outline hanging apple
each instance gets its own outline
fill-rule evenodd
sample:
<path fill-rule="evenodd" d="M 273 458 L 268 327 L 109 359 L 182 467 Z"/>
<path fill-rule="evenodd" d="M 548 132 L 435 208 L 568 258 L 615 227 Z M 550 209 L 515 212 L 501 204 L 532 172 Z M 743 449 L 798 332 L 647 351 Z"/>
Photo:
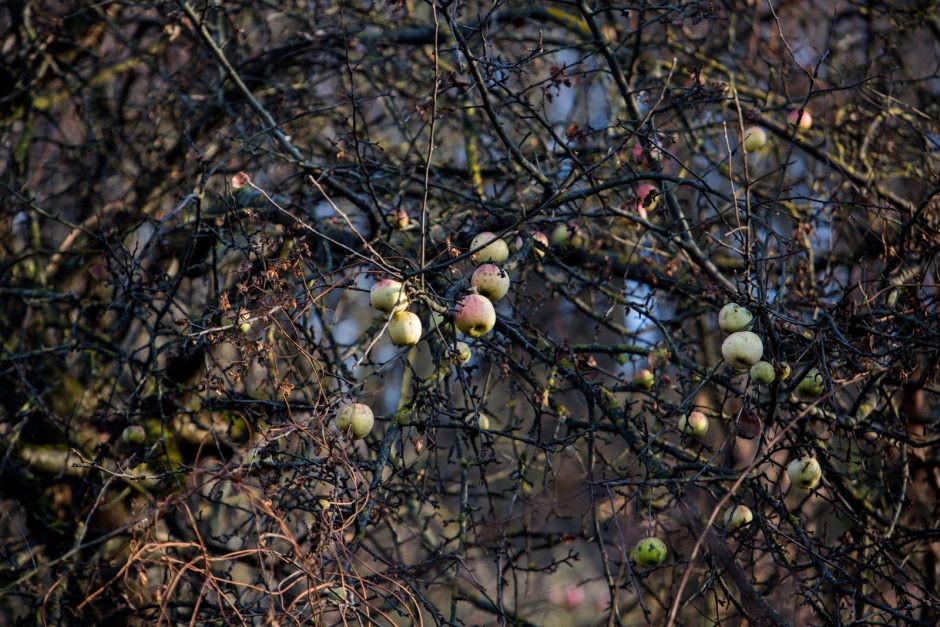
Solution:
<path fill-rule="evenodd" d="M 733 367 L 739 370 L 747 370 L 759 361 L 763 352 L 763 346 L 760 337 L 749 331 L 741 331 L 730 334 L 723 342 L 721 348 L 723 358 Z"/>
<path fill-rule="evenodd" d="M 367 436 L 372 429 L 374 422 L 374 416 L 370 407 L 361 403 L 353 403 L 343 406 L 337 413 L 335 423 L 339 430 L 353 439 L 361 439 Z"/>
<path fill-rule="evenodd" d="M 473 338 L 478 338 L 490 332 L 496 324 L 496 313 L 490 300 L 480 294 L 469 294 L 461 299 L 456 305 L 454 319 L 455 326 L 463 333 Z"/>
<path fill-rule="evenodd" d="M 386 278 L 375 283 L 370 290 L 370 300 L 372 307 L 387 314 L 393 311 L 402 311 L 408 307 L 408 299 L 405 293 L 403 284 L 395 280 Z"/>

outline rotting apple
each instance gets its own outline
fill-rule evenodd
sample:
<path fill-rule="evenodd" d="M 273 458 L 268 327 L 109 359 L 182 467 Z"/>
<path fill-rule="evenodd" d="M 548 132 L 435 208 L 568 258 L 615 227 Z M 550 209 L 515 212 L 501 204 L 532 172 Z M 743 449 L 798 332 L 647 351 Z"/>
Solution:
<path fill-rule="evenodd" d="M 787 465 L 787 474 L 791 482 L 798 487 L 805 489 L 810 489 L 816 486 L 820 482 L 822 475 L 821 467 L 817 459 L 808 455 L 794 459 Z"/>
<path fill-rule="evenodd" d="M 479 294 L 493 301 L 499 300 L 508 293 L 510 286 L 510 278 L 507 272 L 495 264 L 490 263 L 486 263 L 479 266 L 473 273 L 471 279 L 471 283 L 477 290 Z"/>

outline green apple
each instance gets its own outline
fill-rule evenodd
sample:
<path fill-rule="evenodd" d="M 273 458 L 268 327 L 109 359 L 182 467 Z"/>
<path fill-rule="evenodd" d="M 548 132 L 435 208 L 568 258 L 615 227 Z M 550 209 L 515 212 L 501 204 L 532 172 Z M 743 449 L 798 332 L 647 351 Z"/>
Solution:
<path fill-rule="evenodd" d="M 469 362 L 472 357 L 472 352 L 468 344 L 462 341 L 458 341 L 456 344 L 456 354 L 457 360 L 459 364 L 465 364 Z"/>
<path fill-rule="evenodd" d="M 402 311 L 408 307 L 408 299 L 405 293 L 403 283 L 394 280 L 386 278 L 375 283 L 370 290 L 370 300 L 371 304 L 376 310 L 388 313 L 395 311 Z"/>
<path fill-rule="evenodd" d="M 812 400 L 818 398 L 825 390 L 825 382 L 820 372 L 815 368 L 808 372 L 804 378 L 797 386 L 795 391 L 797 396 L 804 400 Z"/>
<path fill-rule="evenodd" d="M 370 407 L 361 403 L 353 403 L 343 406 L 337 413 L 335 423 L 339 430 L 353 439 L 361 439 L 367 436 L 372 429 L 374 422 L 374 416 Z"/>
<path fill-rule="evenodd" d="M 753 514 L 748 507 L 739 504 L 733 507 L 728 508 L 725 514 L 724 521 L 725 526 L 729 533 L 741 528 L 748 526 L 753 521 Z"/>
<path fill-rule="evenodd" d="M 746 330 L 750 327 L 753 320 L 753 314 L 747 309 L 733 303 L 729 303 L 722 307 L 718 315 L 718 326 L 726 333 L 732 333 Z"/>
<path fill-rule="evenodd" d="M 752 126 L 745 129 L 744 134 L 744 148 L 749 153 L 754 152 L 764 147 L 767 143 L 767 136 L 765 130 L 758 126 Z"/>
<path fill-rule="evenodd" d="M 667 549 L 665 543 L 657 537 L 646 537 L 639 541 L 635 546 L 631 552 L 631 557 L 637 565 L 643 568 L 653 568 L 660 565 L 664 560 L 667 554 Z"/>
<path fill-rule="evenodd" d="M 772 364 L 766 361 L 760 361 L 752 366 L 750 370 L 750 378 L 757 383 L 766 385 L 772 383 L 776 377 L 776 370 Z"/>
<path fill-rule="evenodd" d="M 123 430 L 121 436 L 124 441 L 130 444 L 139 445 L 144 443 L 146 438 L 146 433 L 144 427 L 137 425 L 130 425 Z"/>
<path fill-rule="evenodd" d="M 422 335 L 422 324 L 420 318 L 412 312 L 406 311 L 400 311 L 393 314 L 388 327 L 389 336 L 392 342 L 397 346 L 410 346 L 416 344 L 420 339 Z"/>
<path fill-rule="evenodd" d="M 787 467 L 787 474 L 791 482 L 798 487 L 805 489 L 810 489 L 816 486 L 820 482 L 822 475 L 820 464 L 814 457 L 804 456 L 799 458 L 792 460 Z"/>
<path fill-rule="evenodd" d="M 748 370 L 761 359 L 763 347 L 760 337 L 749 331 L 741 331 L 730 334 L 723 342 L 721 348 L 723 358 L 733 367 L 739 370 Z"/>
<path fill-rule="evenodd" d="M 471 242 L 470 249 L 474 250 L 481 247 L 484 247 L 472 255 L 471 258 L 474 263 L 479 264 L 488 262 L 497 263 L 503 263 L 509 256 L 509 251 L 508 246 L 503 240 L 499 238 L 492 232 L 485 231 L 476 235 Z"/>

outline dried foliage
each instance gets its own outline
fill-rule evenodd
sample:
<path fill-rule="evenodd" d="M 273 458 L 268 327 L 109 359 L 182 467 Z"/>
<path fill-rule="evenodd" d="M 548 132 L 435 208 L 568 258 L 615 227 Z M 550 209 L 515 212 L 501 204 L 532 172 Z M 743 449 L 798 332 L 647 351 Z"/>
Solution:
<path fill-rule="evenodd" d="M 940 615 L 940 386 L 940 211 L 940 20 L 932 2 L 714 1 L 672 3 L 567 1 L 177 2 L 14 0 L 0 7 L 0 370 L 0 538 L 0 623 L 147 624 L 934 625 Z M 490 230 L 509 244 L 510 293 L 496 302 L 496 328 L 476 339 L 454 332 L 454 305 L 470 291 L 474 236 Z M 723 360 L 716 313 L 729 301 L 747 308 L 776 379 L 761 386 Z M 413 349 L 390 344 L 387 315 L 370 308 L 369 287 L 387 276 L 405 282 L 409 308 L 423 320 L 423 339 Z M 376 424 L 366 438 L 353 441 L 334 427 L 336 410 L 353 400 L 371 406 Z M 823 479 L 809 490 L 791 484 L 785 468 L 803 455 L 819 460 Z M 652 535 L 666 542 L 665 562 L 643 569 L 630 556 L 636 541 Z M 706 434 L 679 433 L 678 420 L 696 409 L 710 419 Z M 750 524 L 729 532 L 724 513 L 739 504 L 754 513 Z M 467 342 L 473 356 L 461 364 L 457 341 Z M 808 128 L 792 124 L 803 111 L 813 116 Z M 813 368 L 820 388 L 800 384 Z"/>

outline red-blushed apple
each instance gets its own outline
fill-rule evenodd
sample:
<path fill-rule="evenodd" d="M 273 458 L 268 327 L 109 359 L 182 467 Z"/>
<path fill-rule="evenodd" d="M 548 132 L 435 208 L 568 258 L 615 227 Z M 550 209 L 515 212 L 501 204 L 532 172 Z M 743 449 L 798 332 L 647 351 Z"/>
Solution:
<path fill-rule="evenodd" d="M 402 283 L 392 279 L 387 278 L 376 282 L 372 287 L 370 291 L 370 300 L 371 304 L 376 310 L 388 313 L 395 311 L 402 311 L 408 307 L 408 299 Z"/>
<path fill-rule="evenodd" d="M 636 187 L 636 211 L 643 219 L 647 218 L 647 211 L 655 208 L 659 201 L 658 195 L 659 191 L 654 185 L 648 184 L 642 184 Z"/>
<path fill-rule="evenodd" d="M 454 323 L 458 330 L 473 338 L 478 338 L 490 332 L 496 324 L 496 313 L 490 300 L 479 294 L 470 294 L 460 299 L 455 308 Z"/>
<path fill-rule="evenodd" d="M 360 403 L 351 403 L 341 407 L 337 413 L 335 423 L 337 428 L 342 432 L 353 439 L 361 439 L 367 436 L 372 429 L 374 422 L 374 416 L 371 408 L 367 405 Z"/>
<path fill-rule="evenodd" d="M 631 158 L 633 162 L 638 164 L 644 162 L 645 158 L 644 149 L 642 144 L 638 139 L 634 145 L 631 151 Z"/>
<path fill-rule="evenodd" d="M 772 364 L 766 361 L 759 361 L 750 368 L 750 378 L 757 383 L 766 385 L 772 383 L 776 378 L 776 370 Z"/>
<path fill-rule="evenodd" d="M 496 263 L 503 263 L 509 256 L 509 249 L 506 243 L 491 232 L 485 231 L 477 234 L 471 242 L 470 249 L 474 250 L 482 246 L 483 248 L 471 255 L 472 261 L 477 264 L 489 262 Z"/>
<path fill-rule="evenodd" d="M 741 528 L 748 526 L 753 520 L 753 514 L 748 507 L 739 504 L 733 507 L 729 507 L 726 511 L 724 519 L 725 526 L 728 532 L 733 532 Z"/>
<path fill-rule="evenodd" d="M 504 270 L 497 265 L 490 263 L 479 265 L 473 273 L 471 279 L 471 284 L 476 288 L 478 293 L 493 301 L 499 300 L 507 294 L 510 287 L 510 277 Z"/>
<path fill-rule="evenodd" d="M 697 437 L 702 437 L 709 430 L 709 419 L 705 414 L 699 411 L 692 411 L 687 415 L 683 414 L 679 420 L 679 431 L 684 434 L 690 433 Z"/>
<path fill-rule="evenodd" d="M 397 229 L 402 230 L 406 229 L 409 224 L 410 220 L 409 214 L 403 209 L 393 209 L 387 214 L 386 218 L 390 226 Z"/>
<path fill-rule="evenodd" d="M 747 309 L 733 303 L 728 303 L 719 311 L 718 318 L 718 324 L 722 331 L 729 334 L 735 332 L 747 330 L 750 326 L 753 320 L 753 314 Z"/>
<path fill-rule="evenodd" d="M 808 110 L 804 108 L 801 116 L 800 113 L 800 109 L 792 109 L 787 116 L 787 123 L 791 125 L 796 125 L 799 119 L 799 129 L 803 131 L 809 130 L 812 127 L 813 121 L 812 117 Z"/>
<path fill-rule="evenodd" d="M 721 345 L 722 357 L 733 367 L 739 370 L 747 370 L 761 359 L 763 347 L 760 337 L 749 331 L 743 331 L 730 334 Z"/>
<path fill-rule="evenodd" d="M 665 543 L 658 538 L 650 536 L 642 539 L 636 544 L 631 552 L 631 556 L 634 562 L 639 566 L 643 568 L 654 568 L 663 562 L 667 554 L 667 549 Z"/>
<path fill-rule="evenodd" d="M 825 390 L 825 383 L 823 377 L 819 371 L 814 368 L 808 372 L 806 376 L 800 382 L 797 386 L 795 391 L 797 396 L 804 400 L 813 400 L 819 397 Z"/>
<path fill-rule="evenodd" d="M 633 379 L 633 383 L 636 387 L 647 390 L 652 389 L 655 384 L 655 375 L 649 369 L 643 368 L 635 372 Z"/>
<path fill-rule="evenodd" d="M 412 312 L 406 311 L 401 311 L 393 314 L 388 326 L 389 337 L 393 343 L 398 346 L 410 346 L 416 344 L 420 339 L 422 335 L 422 324 L 420 318 Z"/>
<path fill-rule="evenodd" d="M 787 465 L 787 474 L 792 484 L 804 489 L 810 489 L 816 486 L 820 482 L 822 475 L 820 464 L 814 457 L 808 456 L 804 456 L 793 460 Z"/>
<path fill-rule="evenodd" d="M 758 126 L 752 126 L 745 129 L 744 134 L 744 148 L 749 153 L 754 152 L 764 147 L 767 143 L 767 138 L 766 131 L 762 128 Z"/>
<path fill-rule="evenodd" d="M 541 244 L 542 248 L 547 249 L 549 246 L 549 239 L 545 234 L 539 231 L 529 231 L 529 233 L 535 241 L 532 247 L 533 252 L 539 257 L 543 257 L 545 255 L 545 251 L 539 248 L 538 244 Z M 521 236 L 516 236 L 513 241 L 512 252 L 516 252 L 522 248 L 523 241 Z"/>

